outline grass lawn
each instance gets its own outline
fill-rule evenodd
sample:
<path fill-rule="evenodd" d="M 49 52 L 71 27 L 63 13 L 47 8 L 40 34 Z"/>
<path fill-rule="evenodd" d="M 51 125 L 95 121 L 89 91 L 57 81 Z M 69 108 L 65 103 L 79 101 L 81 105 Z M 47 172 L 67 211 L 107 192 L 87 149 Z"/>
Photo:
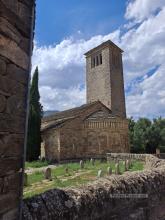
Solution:
<path fill-rule="evenodd" d="M 84 169 L 80 169 L 80 164 L 78 163 L 71 163 L 59 165 L 53 169 L 52 170 L 52 181 L 46 180 L 45 181 L 43 173 L 42 171 L 38 171 L 32 174 L 28 174 L 28 186 L 24 187 L 24 198 L 30 197 L 34 195 L 39 194 L 49 189 L 58 188 L 62 188 L 72 186 L 76 186 L 85 184 L 85 183 L 93 181 L 97 179 L 97 174 L 100 169 L 103 171 L 103 176 L 107 176 L 107 169 L 110 165 L 111 166 L 114 173 L 115 169 L 115 163 L 113 162 L 110 163 L 106 162 L 101 162 L 100 160 L 96 160 L 94 166 L 89 162 L 91 161 L 86 161 L 85 164 Z M 138 161 L 134 161 L 130 169 L 130 171 L 144 170 L 143 169 L 143 163 Z M 120 162 L 120 169 L 121 175 L 124 171 L 124 167 L 123 162 Z M 39 161 L 36 162 L 33 162 L 33 164 L 31 167 L 35 168 L 34 164 L 36 163 L 36 167 L 38 168 Z M 66 169 L 67 167 L 68 171 L 66 173 Z M 30 167 L 30 164 L 27 165 Z M 44 162 L 39 162 L 42 163 Z"/>
<path fill-rule="evenodd" d="M 25 163 L 25 167 L 26 169 L 31 168 L 38 168 L 46 166 L 50 165 L 49 164 L 47 161 L 43 161 L 37 160 L 39 161 L 27 162 Z"/>

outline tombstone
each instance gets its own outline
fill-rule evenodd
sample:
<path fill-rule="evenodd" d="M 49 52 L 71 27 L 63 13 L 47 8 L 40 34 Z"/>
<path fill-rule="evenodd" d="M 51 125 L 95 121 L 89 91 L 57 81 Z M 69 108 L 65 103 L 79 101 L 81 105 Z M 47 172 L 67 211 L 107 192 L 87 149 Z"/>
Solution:
<path fill-rule="evenodd" d="M 51 181 L 52 179 L 51 170 L 52 169 L 48 167 L 48 168 L 45 169 L 44 173 L 45 179 L 47 179 Z"/>
<path fill-rule="evenodd" d="M 83 160 L 80 160 L 80 168 L 83 169 L 84 168 L 84 164 Z"/>
<path fill-rule="evenodd" d="M 126 160 L 126 166 L 127 172 L 129 170 L 130 166 L 130 161 L 128 160 Z"/>
<path fill-rule="evenodd" d="M 24 173 L 24 186 L 28 186 L 28 177 L 27 173 Z"/>
<path fill-rule="evenodd" d="M 95 162 L 93 158 L 91 158 L 90 162 L 94 167 Z"/>
<path fill-rule="evenodd" d="M 68 174 L 68 167 L 65 168 L 65 173 Z"/>
<path fill-rule="evenodd" d="M 110 175 L 112 174 L 112 169 L 113 168 L 109 167 L 107 169 L 107 174 Z"/>
<path fill-rule="evenodd" d="M 97 177 L 99 178 L 103 176 L 103 172 L 104 171 L 100 170 L 99 169 Z"/>
<path fill-rule="evenodd" d="M 128 171 L 128 169 L 126 161 L 123 161 L 124 171 Z"/>
<path fill-rule="evenodd" d="M 115 166 L 115 173 L 116 175 L 120 174 L 120 170 L 119 163 L 116 163 Z"/>
<path fill-rule="evenodd" d="M 156 148 L 156 156 L 159 157 L 160 157 L 160 149 L 158 148 Z"/>

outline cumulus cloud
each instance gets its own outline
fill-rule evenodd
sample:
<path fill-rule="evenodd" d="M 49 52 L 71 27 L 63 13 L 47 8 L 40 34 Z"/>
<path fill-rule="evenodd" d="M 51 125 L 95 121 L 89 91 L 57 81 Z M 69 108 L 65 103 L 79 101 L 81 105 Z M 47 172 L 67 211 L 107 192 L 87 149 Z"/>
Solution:
<path fill-rule="evenodd" d="M 119 39 L 120 31 L 118 30 L 105 36 L 100 35 L 92 37 L 92 38 L 86 41 L 82 39 L 78 40 L 71 38 L 64 40 L 59 44 L 46 47 L 47 46 L 39 47 L 35 44 L 33 55 L 33 68 L 32 73 L 37 65 L 39 66 L 40 78 L 40 86 L 41 100 L 44 106 L 45 111 L 49 109 L 63 110 L 85 103 L 85 60 L 84 53 L 101 43 L 109 39 L 111 39 L 117 43 Z"/>
<path fill-rule="evenodd" d="M 107 35 L 101 35 L 95 36 L 88 40 L 77 40 L 73 37 L 64 40 L 60 43 L 56 45 L 52 45 L 48 47 L 39 47 L 35 45 L 33 60 L 33 70 L 37 64 L 39 65 L 40 77 L 40 87 L 41 99 L 45 110 L 62 110 L 80 105 L 85 103 L 85 59 L 83 55 L 88 50 L 109 39 L 110 39 L 120 46 L 125 51 L 123 55 L 126 96 L 127 110 L 128 116 L 136 116 L 134 117 L 145 116 L 153 117 L 160 116 L 165 116 L 165 76 L 164 78 L 165 70 L 165 22 L 165 12 L 164 1 L 160 0 L 135 0 L 129 2 L 126 9 L 126 13 L 127 23 L 129 27 L 124 33 L 119 29 L 114 32 Z M 138 26 L 134 26 L 135 22 L 140 22 Z"/>
<path fill-rule="evenodd" d="M 137 22 L 140 22 L 145 19 L 152 15 L 153 15 L 159 11 L 165 4 L 165 0 L 133 0 L 129 1 L 126 11 L 125 16 L 128 19 L 132 19 Z"/>

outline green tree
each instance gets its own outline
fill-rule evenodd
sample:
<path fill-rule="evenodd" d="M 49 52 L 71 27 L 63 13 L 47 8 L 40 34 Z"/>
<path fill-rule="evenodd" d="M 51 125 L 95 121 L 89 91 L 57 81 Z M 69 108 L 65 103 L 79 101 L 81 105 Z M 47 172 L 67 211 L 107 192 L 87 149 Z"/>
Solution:
<path fill-rule="evenodd" d="M 27 161 L 30 161 L 37 160 L 40 154 L 41 139 L 41 135 L 40 131 L 41 127 L 41 121 L 43 114 L 42 105 L 41 107 L 40 100 L 40 96 L 38 86 L 38 67 L 36 67 L 32 80 L 30 91 L 29 111 L 28 125 L 28 129 L 27 148 L 26 157 Z"/>
<path fill-rule="evenodd" d="M 133 148 L 135 153 L 142 153 L 146 152 L 146 149 L 149 144 L 149 140 L 151 125 L 152 124 L 150 120 L 146 118 L 140 118 L 136 123 L 134 127 L 133 142 Z"/>
<path fill-rule="evenodd" d="M 133 118 L 134 117 L 132 117 L 128 119 L 129 123 L 129 134 L 130 146 L 131 152 L 134 152 L 134 127 L 136 123 Z"/>

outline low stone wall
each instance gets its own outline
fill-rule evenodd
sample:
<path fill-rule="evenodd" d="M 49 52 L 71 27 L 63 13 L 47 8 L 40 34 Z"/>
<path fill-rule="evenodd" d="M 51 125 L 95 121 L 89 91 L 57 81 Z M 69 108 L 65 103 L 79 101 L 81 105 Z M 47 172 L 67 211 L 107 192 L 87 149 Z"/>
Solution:
<path fill-rule="evenodd" d="M 151 155 L 148 155 L 148 161 L 146 164 L 146 170 L 139 172 L 127 172 L 122 175 L 113 175 L 105 178 L 101 178 L 98 180 L 85 186 L 82 186 L 78 188 L 70 188 L 63 190 L 58 189 L 50 190 L 40 195 L 24 200 L 23 215 L 23 220 L 47 220 L 60 219 L 69 220 L 73 220 L 77 219 L 82 220 L 100 219 L 124 220 L 165 220 L 165 162 Z M 124 196 L 128 198 L 116 198 L 118 197 Z"/>
<path fill-rule="evenodd" d="M 133 159 L 137 160 L 144 161 L 147 159 L 145 158 L 149 156 L 149 154 L 139 154 L 123 153 L 107 153 L 107 161 L 116 160 L 122 160 Z"/>

